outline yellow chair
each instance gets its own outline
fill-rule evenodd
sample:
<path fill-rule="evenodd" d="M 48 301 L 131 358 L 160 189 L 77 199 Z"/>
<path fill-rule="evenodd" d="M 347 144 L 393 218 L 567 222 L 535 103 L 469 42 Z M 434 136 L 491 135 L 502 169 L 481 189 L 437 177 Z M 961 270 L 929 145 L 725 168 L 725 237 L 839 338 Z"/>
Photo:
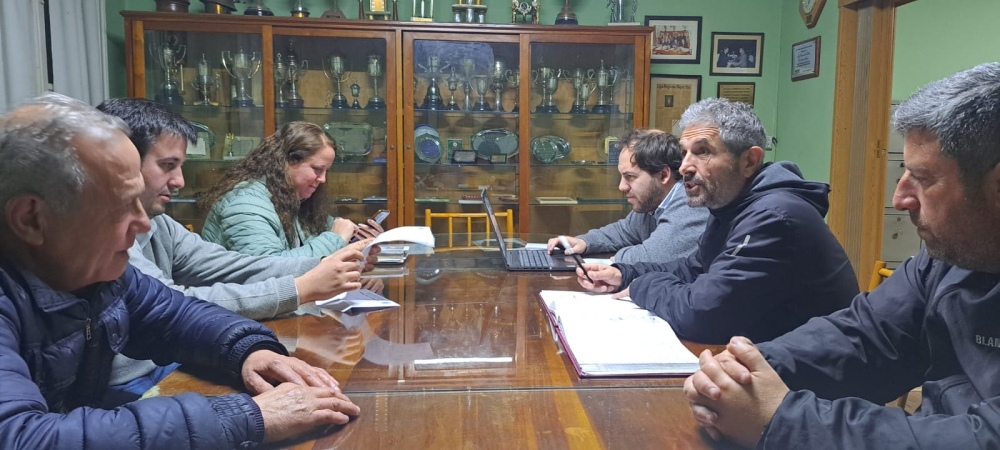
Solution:
<path fill-rule="evenodd" d="M 425 226 L 432 227 L 432 220 L 440 218 L 447 219 L 448 225 L 448 247 L 454 247 L 454 219 L 465 219 L 466 247 L 472 247 L 472 229 L 473 219 L 484 219 L 487 238 L 489 238 L 491 231 L 491 224 L 486 213 L 435 213 L 430 209 L 425 209 Z M 511 208 L 495 214 L 498 219 L 506 218 L 506 230 L 504 230 L 505 238 L 511 239 L 514 227 L 513 222 L 513 212 Z"/>
<path fill-rule="evenodd" d="M 875 261 L 868 289 L 869 293 L 870 292 L 877 288 L 885 279 L 892 275 L 893 271 L 894 270 L 886 268 L 886 262 L 879 260 Z M 905 409 L 907 402 L 909 393 L 907 393 L 898 398 L 895 403 L 900 409 Z M 918 388 L 914 390 L 920 390 Z"/>

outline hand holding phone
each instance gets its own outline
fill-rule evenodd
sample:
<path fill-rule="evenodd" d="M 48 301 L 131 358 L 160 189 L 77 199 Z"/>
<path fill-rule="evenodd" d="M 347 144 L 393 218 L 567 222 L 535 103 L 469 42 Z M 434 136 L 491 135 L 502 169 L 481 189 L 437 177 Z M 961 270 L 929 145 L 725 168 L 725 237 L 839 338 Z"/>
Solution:
<path fill-rule="evenodd" d="M 366 238 L 371 238 L 375 237 L 382 232 L 381 225 L 390 214 L 389 210 L 381 209 L 374 214 L 367 220 L 376 222 L 376 227 L 371 226 L 368 221 L 359 225 L 358 228 L 350 242 L 355 242 L 358 240 Z"/>
<path fill-rule="evenodd" d="M 386 218 L 390 215 L 390 211 L 383 209 L 378 211 L 369 218 L 374 221 L 378 224 L 381 225 Z"/>

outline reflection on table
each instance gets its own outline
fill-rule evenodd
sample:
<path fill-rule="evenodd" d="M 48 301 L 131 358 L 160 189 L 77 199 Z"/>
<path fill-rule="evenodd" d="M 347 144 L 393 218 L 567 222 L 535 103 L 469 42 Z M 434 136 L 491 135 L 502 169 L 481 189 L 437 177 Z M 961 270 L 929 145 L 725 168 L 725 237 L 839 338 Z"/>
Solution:
<path fill-rule="evenodd" d="M 293 315 L 265 322 L 296 357 L 328 370 L 341 384 L 342 389 L 361 407 L 363 415 L 336 432 L 314 436 L 320 449 L 341 446 L 356 448 L 435 447 L 439 448 L 476 447 L 477 443 L 508 442 L 513 446 L 561 447 L 604 443 L 627 448 L 676 446 L 686 448 L 703 446 L 682 394 L 683 378 L 579 378 L 554 338 L 536 294 L 543 289 L 580 290 L 573 273 L 507 272 L 496 249 L 470 248 L 408 256 L 402 276 L 385 278 L 384 294 L 402 307 L 354 317 L 307 304 Z M 178 371 L 158 385 L 161 396 L 191 391 L 213 394 L 231 392 L 233 388 Z M 688 344 L 695 353 L 705 347 Z"/>

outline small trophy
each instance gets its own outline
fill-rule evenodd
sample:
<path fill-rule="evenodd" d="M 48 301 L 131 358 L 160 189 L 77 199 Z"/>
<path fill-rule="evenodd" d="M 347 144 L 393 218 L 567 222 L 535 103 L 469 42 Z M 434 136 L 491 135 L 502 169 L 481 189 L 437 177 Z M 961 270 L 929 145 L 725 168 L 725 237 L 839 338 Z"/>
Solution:
<path fill-rule="evenodd" d="M 303 0 L 292 0 L 292 7 L 290 12 L 292 17 L 301 18 L 307 18 L 310 14 L 307 7 L 304 4 Z"/>
<path fill-rule="evenodd" d="M 502 60 L 496 59 L 490 72 L 490 79 L 491 85 L 495 93 L 495 103 L 494 110 L 498 112 L 504 112 L 502 105 L 502 92 L 507 82 L 507 78 L 510 72 L 506 67 L 505 63 Z"/>
<path fill-rule="evenodd" d="M 608 0 L 607 6 L 611 7 L 611 15 L 609 25 L 638 25 L 635 21 L 635 15 L 637 10 L 638 0 L 631 0 L 630 11 L 629 15 L 624 13 L 624 0 Z"/>
<path fill-rule="evenodd" d="M 339 0 L 333 0 L 333 8 L 324 12 L 321 17 L 325 19 L 330 18 L 335 18 L 342 19 L 346 18 L 343 12 L 339 7 Z"/>
<path fill-rule="evenodd" d="M 463 109 L 467 111 L 472 109 L 471 108 L 472 78 L 475 70 L 475 61 L 472 59 L 467 57 L 460 60 L 461 67 L 464 77 L 463 81 L 464 105 Z"/>
<path fill-rule="evenodd" d="M 605 92 L 610 86 L 612 89 L 617 80 L 617 76 L 621 73 L 612 67 L 606 69 L 602 58 L 600 68 L 596 73 L 596 85 L 599 96 L 598 102 L 592 107 L 591 112 L 605 114 L 612 113 L 618 106 L 610 105 L 605 101 Z"/>
<path fill-rule="evenodd" d="M 183 99 L 179 93 L 179 85 L 174 76 L 180 72 L 180 67 L 186 54 L 186 46 L 182 45 L 174 46 L 167 42 L 162 42 L 158 44 L 151 45 L 150 49 L 151 57 L 163 71 L 163 82 L 160 93 L 156 94 L 156 101 L 168 105 L 183 105 Z"/>
<path fill-rule="evenodd" d="M 509 86 L 515 90 L 515 103 L 513 107 L 510 112 L 519 112 L 519 96 L 516 91 L 519 87 L 519 71 L 514 71 L 508 70 L 507 78 Z"/>
<path fill-rule="evenodd" d="M 379 96 L 378 83 L 379 78 L 383 75 L 383 70 L 381 57 L 376 54 L 368 55 L 367 64 L 367 74 L 372 78 L 373 94 L 369 100 L 366 109 L 385 109 L 386 107 L 385 101 Z"/>
<path fill-rule="evenodd" d="M 227 50 L 222 52 L 222 58 L 223 66 L 232 77 L 236 80 L 237 86 L 237 91 L 236 95 L 232 100 L 232 106 L 241 107 L 250 107 L 254 106 L 253 99 L 249 92 L 251 88 L 248 85 L 260 68 L 261 60 L 260 53 L 256 52 L 247 53 L 241 48 L 234 54 Z"/>
<path fill-rule="evenodd" d="M 219 74 L 211 75 L 209 67 L 205 54 L 203 53 L 197 67 L 197 76 L 192 82 L 192 86 L 199 94 L 199 104 L 205 106 L 211 106 L 212 93 L 220 86 Z"/>
<path fill-rule="evenodd" d="M 337 55 L 332 55 L 324 59 L 324 72 L 333 84 L 333 89 L 334 95 L 330 106 L 335 109 L 344 109 L 348 108 L 348 102 L 346 98 L 343 94 L 341 88 L 342 83 L 346 80 L 346 70 L 344 57 Z"/>
<path fill-rule="evenodd" d="M 576 68 L 571 78 L 575 101 L 569 113 L 578 114 L 587 113 L 586 104 L 590 96 L 596 88 L 596 82 L 594 81 L 595 71 L 589 68 L 585 73 L 582 68 Z"/>
<path fill-rule="evenodd" d="M 560 112 L 553 99 L 553 95 L 558 88 L 558 82 L 562 71 L 546 67 L 542 67 L 531 71 L 531 81 L 541 87 L 542 95 L 542 101 L 536 108 L 536 113 L 558 113 Z"/>
<path fill-rule="evenodd" d="M 359 84 L 355 81 L 350 85 L 350 89 L 353 99 L 353 104 L 351 105 L 351 109 L 362 109 L 359 102 L 358 98 L 361 92 L 361 88 Z"/>
<path fill-rule="evenodd" d="M 304 106 L 304 100 L 299 93 L 297 86 L 298 81 L 303 77 L 308 69 L 308 60 L 299 61 L 297 55 L 293 52 L 289 52 L 287 66 L 289 90 L 285 98 L 289 107 L 293 107 L 300 108 Z"/>
<path fill-rule="evenodd" d="M 471 110 L 480 112 L 492 110 L 485 100 L 485 95 L 490 85 L 490 77 L 486 75 L 473 75 L 473 85 L 479 98 Z"/>
<path fill-rule="evenodd" d="M 274 72 L 273 79 L 275 87 L 275 108 L 283 108 L 287 106 L 284 94 L 284 87 L 289 79 L 289 73 L 288 68 L 284 62 L 281 54 L 279 53 L 275 56 L 273 72 Z"/>
<path fill-rule="evenodd" d="M 455 92 L 458 88 L 459 84 L 462 80 L 457 75 L 455 67 L 451 67 L 450 74 L 446 80 L 448 90 L 450 91 L 450 100 L 445 109 L 453 111 L 461 109 L 455 100 Z"/>
<path fill-rule="evenodd" d="M 420 22 L 433 22 L 434 0 L 412 0 L 412 12 L 411 21 Z"/>

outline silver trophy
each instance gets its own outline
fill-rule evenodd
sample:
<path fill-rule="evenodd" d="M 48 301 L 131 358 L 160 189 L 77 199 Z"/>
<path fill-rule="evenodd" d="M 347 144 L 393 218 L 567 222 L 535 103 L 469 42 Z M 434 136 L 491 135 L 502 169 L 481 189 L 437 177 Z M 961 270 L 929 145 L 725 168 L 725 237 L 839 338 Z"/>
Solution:
<path fill-rule="evenodd" d="M 162 71 L 163 75 L 163 81 L 160 92 L 155 95 L 156 101 L 167 105 L 183 105 L 183 99 L 179 93 L 183 81 L 178 82 L 176 78 L 181 72 L 181 68 L 186 52 L 186 45 L 173 45 L 169 42 L 162 42 L 158 44 L 152 44 L 150 48 L 150 53 L 152 58 Z"/>
<path fill-rule="evenodd" d="M 576 68 L 573 72 L 571 79 L 575 100 L 570 112 L 576 114 L 587 112 L 586 103 L 593 92 L 596 88 L 596 81 L 594 80 L 595 72 L 592 68 L 585 71 L 581 68 Z"/>
<path fill-rule="evenodd" d="M 471 104 L 472 84 L 475 67 L 475 61 L 470 58 L 463 58 L 460 63 L 462 72 L 464 77 L 463 83 L 464 103 L 464 110 L 471 110 L 472 106 Z"/>
<path fill-rule="evenodd" d="M 498 112 L 504 112 L 502 105 L 502 92 L 507 82 L 507 77 L 510 71 L 506 69 L 506 64 L 500 59 L 494 61 L 494 63 L 489 75 L 492 88 L 495 92 L 495 103 L 494 110 Z"/>
<path fill-rule="evenodd" d="M 486 75 L 473 75 L 473 84 L 475 91 L 478 95 L 478 99 L 471 109 L 473 111 L 490 111 L 491 109 L 485 100 L 485 95 L 490 85 L 490 78 Z"/>
<path fill-rule="evenodd" d="M 342 92 L 341 85 L 347 80 L 345 61 L 344 57 L 337 55 L 331 55 L 323 60 L 324 64 L 324 72 L 332 83 L 334 95 L 330 106 L 335 109 L 344 109 L 348 108 L 348 101 Z"/>
<path fill-rule="evenodd" d="M 287 106 L 284 95 L 284 87 L 289 79 L 289 73 L 287 65 L 283 61 L 282 55 L 279 53 L 275 56 L 273 72 L 274 72 L 273 78 L 275 89 L 275 108 L 283 108 Z"/>
<path fill-rule="evenodd" d="M 212 74 L 210 70 L 205 54 L 203 53 L 197 67 L 197 74 L 191 85 L 199 93 L 199 105 L 208 106 L 212 106 L 212 93 L 218 89 L 221 83 L 218 74 Z"/>
<path fill-rule="evenodd" d="M 605 98 L 605 93 L 609 87 L 613 90 L 614 86 L 622 72 L 617 70 L 613 65 L 606 69 L 602 58 L 600 68 L 596 73 L 596 84 L 599 95 L 598 101 L 590 111 L 596 113 L 608 114 L 614 112 L 618 109 L 616 105 L 606 103 Z"/>
<path fill-rule="evenodd" d="M 519 87 L 520 75 L 519 71 L 508 70 L 507 77 L 508 85 L 515 90 L 515 102 L 513 107 L 510 112 L 515 112 L 515 113 L 519 111 L 519 94 L 516 92 Z"/>
<path fill-rule="evenodd" d="M 461 78 L 457 75 L 455 67 L 451 67 L 450 74 L 446 79 L 447 87 L 450 92 L 450 100 L 447 105 L 445 109 L 454 111 L 461 109 L 455 100 L 455 92 L 458 88 Z"/>
<path fill-rule="evenodd" d="M 237 86 L 236 95 L 232 100 L 232 106 L 241 107 L 250 107 L 254 106 L 253 99 L 250 93 L 251 89 L 249 83 L 259 70 L 261 65 L 261 56 L 259 52 L 246 53 L 241 47 L 235 54 L 227 50 L 221 52 L 223 65 L 226 70 L 236 81 Z"/>
<path fill-rule="evenodd" d="M 373 90 L 373 94 L 366 106 L 367 109 L 385 109 L 386 107 L 385 101 L 379 96 L 378 83 L 379 78 L 383 75 L 383 70 L 382 59 L 378 54 L 373 54 L 367 57 L 367 75 L 372 78 Z"/>
<path fill-rule="evenodd" d="M 423 109 L 435 110 L 444 109 L 443 99 L 440 94 L 438 83 L 438 78 L 442 70 L 446 69 L 449 65 L 442 66 L 439 56 L 429 56 L 427 67 L 416 63 L 416 66 L 425 72 L 429 80 L 429 84 L 422 106 Z"/>
<path fill-rule="evenodd" d="M 308 60 L 299 60 L 293 51 L 288 54 L 288 61 L 287 66 L 289 90 L 285 98 L 287 106 L 300 108 L 304 106 L 304 100 L 299 93 L 297 86 L 298 81 L 303 77 L 308 69 Z"/>
<path fill-rule="evenodd" d="M 362 109 L 358 100 L 361 90 L 361 86 L 355 81 L 349 87 L 353 98 L 353 102 L 350 108 L 353 109 Z"/>
<path fill-rule="evenodd" d="M 531 71 L 531 81 L 540 86 L 542 93 L 542 101 L 536 108 L 536 113 L 560 113 L 558 106 L 554 104 L 553 96 L 558 87 L 558 81 L 563 71 L 547 67 L 543 67 Z"/>

